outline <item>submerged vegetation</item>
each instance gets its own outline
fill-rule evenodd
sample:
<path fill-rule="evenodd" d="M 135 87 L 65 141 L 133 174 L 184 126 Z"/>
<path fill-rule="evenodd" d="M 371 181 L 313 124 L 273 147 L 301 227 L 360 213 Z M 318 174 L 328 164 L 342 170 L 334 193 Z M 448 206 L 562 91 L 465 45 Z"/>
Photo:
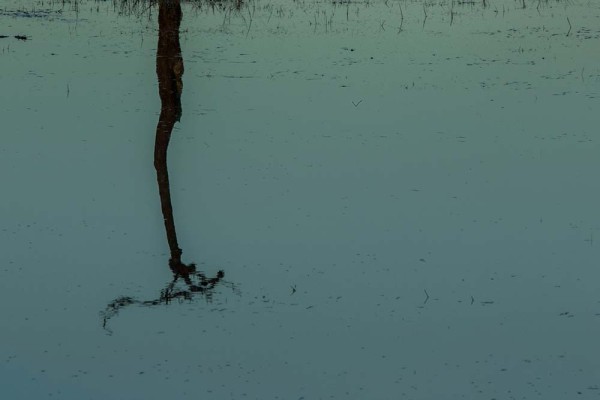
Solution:
<path fill-rule="evenodd" d="M 487 10 L 496 15 L 504 16 L 512 10 L 527 10 L 532 9 L 539 11 L 557 6 L 566 7 L 574 4 L 572 0 L 295 0 L 291 1 L 279 0 L 43 0 L 39 3 L 42 7 L 47 6 L 66 8 L 77 11 L 81 6 L 99 7 L 104 4 L 110 4 L 117 13 L 128 15 L 141 16 L 152 16 L 160 2 L 175 2 L 198 11 L 215 12 L 224 12 L 227 16 L 227 22 L 231 22 L 232 14 L 237 16 L 248 26 L 256 14 L 262 12 L 267 20 L 275 18 L 290 18 L 296 12 L 302 13 L 310 26 L 316 30 L 320 28 L 327 32 L 335 29 L 335 23 L 363 18 L 372 9 L 384 7 L 388 18 L 377 20 L 380 30 L 393 26 L 400 32 L 407 28 L 409 24 L 422 29 L 435 18 L 439 18 L 450 25 L 460 22 L 460 18 L 470 14 L 475 15 Z"/>
<path fill-rule="evenodd" d="M 163 0 L 176 1 L 187 9 L 196 13 L 222 14 L 221 30 L 242 33 L 246 36 L 254 32 L 253 26 L 260 21 L 271 34 L 284 34 L 289 31 L 289 24 L 293 23 L 295 27 L 301 27 L 303 20 L 305 30 L 315 33 L 329 33 L 355 31 L 393 32 L 399 34 L 406 31 L 424 30 L 438 23 L 449 27 L 462 24 L 473 18 L 480 18 L 485 15 L 492 17 L 513 18 L 524 12 L 533 12 L 541 15 L 546 10 L 557 8 L 567 9 L 574 4 L 572 0 L 295 0 L 291 1 L 281 0 Z M 115 10 L 122 14 L 151 17 L 157 5 L 162 0 L 111 0 Z M 564 18 L 565 33 L 569 33 L 576 28 L 566 14 Z"/>

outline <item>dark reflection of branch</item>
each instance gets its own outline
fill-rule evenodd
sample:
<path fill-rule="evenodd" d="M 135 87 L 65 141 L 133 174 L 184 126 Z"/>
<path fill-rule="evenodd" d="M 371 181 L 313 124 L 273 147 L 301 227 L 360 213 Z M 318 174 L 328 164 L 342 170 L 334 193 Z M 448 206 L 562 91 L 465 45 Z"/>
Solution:
<path fill-rule="evenodd" d="M 143 301 L 127 296 L 120 297 L 112 301 L 101 314 L 104 328 L 109 332 L 107 325 L 109 319 L 117 315 L 122 308 L 134 304 L 145 306 L 153 306 L 170 303 L 174 299 L 191 301 L 196 294 L 203 295 L 207 301 L 212 301 L 212 292 L 216 285 L 221 283 L 235 290 L 234 285 L 223 280 L 225 273 L 221 270 L 212 278 L 207 277 L 204 273 L 196 271 L 196 264 L 186 264 L 181 261 L 182 251 L 179 247 L 177 237 L 171 199 L 167 159 L 167 152 L 173 128 L 182 115 L 181 96 L 183 87 L 182 78 L 184 69 L 179 38 L 179 29 L 182 16 L 180 0 L 159 0 L 159 35 L 156 60 L 156 67 L 161 105 L 161 111 L 156 130 L 154 157 L 154 165 L 156 170 L 161 206 L 170 254 L 169 265 L 174 277 L 161 292 L 157 299 Z M 181 280 L 184 285 L 175 286 Z"/>
<path fill-rule="evenodd" d="M 168 305 L 174 300 L 181 302 L 186 300 L 190 301 L 198 294 L 203 295 L 208 302 L 212 302 L 213 290 L 217 284 L 222 284 L 229 287 L 236 293 L 238 289 L 231 283 L 223 280 L 224 273 L 221 269 L 214 278 L 208 278 L 201 272 L 196 272 L 194 263 L 186 266 L 187 270 L 181 273 L 175 273 L 170 283 L 160 292 L 160 296 L 156 299 L 150 300 L 139 300 L 135 298 L 127 296 L 123 296 L 119 297 L 108 304 L 105 310 L 101 312 L 102 322 L 102 326 L 108 333 L 113 334 L 108 325 L 108 321 L 119 313 L 121 309 L 127 306 L 134 305 L 144 306 L 148 307 L 160 305 Z M 177 289 L 176 284 L 180 278 L 184 281 L 186 287 Z"/>

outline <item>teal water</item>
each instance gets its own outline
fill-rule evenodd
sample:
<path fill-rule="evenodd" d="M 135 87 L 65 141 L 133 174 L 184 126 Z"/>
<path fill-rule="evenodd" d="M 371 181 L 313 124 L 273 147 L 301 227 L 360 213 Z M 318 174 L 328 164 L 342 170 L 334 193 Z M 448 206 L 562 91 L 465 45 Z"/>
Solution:
<path fill-rule="evenodd" d="M 155 165 L 155 140 L 162 106 L 157 75 L 158 11 L 131 15 L 106 2 L 48 3 L 6 1 L 0 14 L 0 73 L 2 130 L 0 169 L 5 187 L 0 205 L 0 292 L 1 306 L 0 386 L 5 398 L 114 399 L 202 398 L 211 399 L 567 399 L 600 398 L 598 259 L 600 189 L 597 184 L 600 74 L 600 7 L 592 2 L 532 2 L 498 1 L 474 4 L 410 2 L 328 3 L 255 1 L 236 8 L 183 5 L 180 39 L 183 66 L 180 116 L 168 142 L 168 170 L 174 223 L 183 264 L 197 263 L 196 273 L 174 275 Z M 221 272 L 225 275 L 213 287 L 205 282 Z"/>

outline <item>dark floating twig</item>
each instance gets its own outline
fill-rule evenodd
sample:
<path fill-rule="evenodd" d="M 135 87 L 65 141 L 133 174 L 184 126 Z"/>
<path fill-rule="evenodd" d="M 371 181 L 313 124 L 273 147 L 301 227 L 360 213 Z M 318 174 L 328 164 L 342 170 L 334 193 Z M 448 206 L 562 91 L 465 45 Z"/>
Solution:
<path fill-rule="evenodd" d="M 401 31 L 402 32 L 404 17 L 402 8 L 400 4 L 399 3 L 400 13 L 400 26 L 398 28 L 398 35 Z"/>
<path fill-rule="evenodd" d="M 573 314 L 569 311 L 566 311 L 561 313 L 558 315 L 567 317 L 571 318 L 575 315 Z"/>
<path fill-rule="evenodd" d="M 24 35 L 13 35 L 13 37 L 19 40 L 21 40 L 25 41 L 31 39 L 28 36 Z M 0 39 L 7 38 L 11 37 L 8 35 L 0 35 Z"/>
<path fill-rule="evenodd" d="M 566 18 L 569 25 L 569 29 L 566 35 L 567 36 L 569 36 L 571 32 L 572 28 L 571 22 L 570 21 L 568 17 Z"/>
<path fill-rule="evenodd" d="M 471 304 L 470 302 L 471 305 L 475 303 L 473 302 L 475 301 L 473 296 L 471 296 Z"/>

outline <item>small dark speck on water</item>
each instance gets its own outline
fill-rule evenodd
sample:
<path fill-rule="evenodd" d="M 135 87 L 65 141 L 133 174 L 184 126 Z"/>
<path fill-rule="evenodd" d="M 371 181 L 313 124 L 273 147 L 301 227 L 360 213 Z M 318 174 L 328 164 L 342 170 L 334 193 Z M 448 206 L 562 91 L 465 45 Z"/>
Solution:
<path fill-rule="evenodd" d="M 574 314 L 572 314 L 568 311 L 564 312 L 563 312 L 558 315 L 563 316 L 570 318 L 574 317 Z"/>

